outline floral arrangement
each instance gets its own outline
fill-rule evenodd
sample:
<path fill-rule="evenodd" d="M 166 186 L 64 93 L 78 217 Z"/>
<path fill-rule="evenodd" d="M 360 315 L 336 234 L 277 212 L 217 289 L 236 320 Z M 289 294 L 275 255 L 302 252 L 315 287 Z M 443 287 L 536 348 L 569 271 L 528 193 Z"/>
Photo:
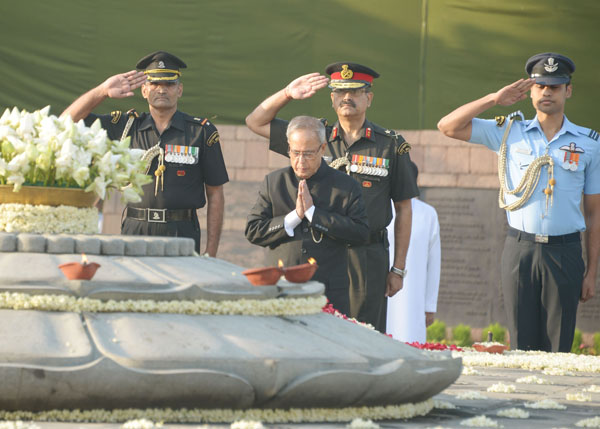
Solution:
<path fill-rule="evenodd" d="M 444 344 L 440 343 L 432 343 L 428 342 L 424 343 L 414 342 L 407 342 L 406 344 L 419 349 L 439 351 L 448 350 L 461 352 L 463 349 L 453 344 L 449 345 Z"/>
<path fill-rule="evenodd" d="M 97 119 L 91 127 L 87 127 L 82 120 L 75 124 L 68 115 L 60 118 L 49 114 L 50 106 L 33 112 L 19 111 L 16 107 L 11 110 L 7 109 L 0 118 L 0 185 L 13 185 L 13 191 L 18 192 L 23 185 L 33 185 L 80 188 L 88 192 L 93 192 L 101 198 L 105 199 L 107 190 L 113 188 L 122 190 L 124 201 L 137 202 L 141 200 L 142 186 L 153 179 L 144 173 L 145 163 L 142 158 L 144 151 L 129 148 L 129 139 L 118 141 L 111 141 Z"/>

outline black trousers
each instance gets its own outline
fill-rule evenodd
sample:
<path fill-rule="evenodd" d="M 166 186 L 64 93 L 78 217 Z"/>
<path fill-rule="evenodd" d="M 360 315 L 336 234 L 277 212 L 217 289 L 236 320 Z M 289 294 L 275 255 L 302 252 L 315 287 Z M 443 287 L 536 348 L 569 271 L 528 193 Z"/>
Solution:
<path fill-rule="evenodd" d="M 196 214 L 193 220 L 179 221 L 173 221 L 165 223 L 157 223 L 144 221 L 126 217 L 123 220 L 121 227 L 121 234 L 126 235 L 136 235 L 159 236 L 192 238 L 195 242 L 195 248 L 196 252 L 200 253 L 200 243 L 201 233 L 199 224 Z"/>
<path fill-rule="evenodd" d="M 557 244 L 539 243 L 524 240 L 519 237 L 507 236 L 502 256 L 501 276 L 505 307 L 510 334 L 511 348 L 525 350 L 539 350 L 551 352 L 570 352 L 575 331 L 577 309 L 582 287 L 584 271 L 581 242 L 577 241 Z"/>

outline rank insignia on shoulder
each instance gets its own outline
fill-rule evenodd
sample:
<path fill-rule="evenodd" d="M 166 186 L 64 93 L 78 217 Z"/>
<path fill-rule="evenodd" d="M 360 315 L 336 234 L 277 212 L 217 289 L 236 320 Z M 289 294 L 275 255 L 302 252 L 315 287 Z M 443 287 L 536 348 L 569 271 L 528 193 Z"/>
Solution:
<path fill-rule="evenodd" d="M 319 120 L 322 124 L 323 123 L 324 126 L 327 127 L 328 123 L 327 119 L 325 118 L 319 118 Z"/>
<path fill-rule="evenodd" d="M 496 116 L 495 119 L 497 126 L 500 127 L 505 123 L 506 117 L 504 116 Z"/>
<path fill-rule="evenodd" d="M 133 116 L 137 118 L 139 117 L 139 116 L 136 110 L 135 109 L 131 109 L 127 111 L 127 115 L 129 116 Z"/>
<path fill-rule="evenodd" d="M 111 114 L 111 123 L 115 124 L 118 123 L 122 115 L 122 111 L 112 111 Z"/>
<path fill-rule="evenodd" d="M 206 143 L 209 147 L 216 143 L 217 143 L 220 141 L 218 131 L 214 131 L 208 139 Z"/>
<path fill-rule="evenodd" d="M 372 129 L 369 127 L 368 126 L 365 130 L 365 137 L 370 139 L 372 135 Z"/>
<path fill-rule="evenodd" d="M 599 137 L 599 133 L 592 129 L 591 129 L 589 134 L 588 136 L 593 139 L 593 140 L 598 141 Z"/>
<path fill-rule="evenodd" d="M 397 150 L 397 154 L 400 155 L 401 155 L 405 154 L 409 152 L 411 148 L 411 146 L 408 142 L 404 142 L 402 143 L 401 143 Z"/>

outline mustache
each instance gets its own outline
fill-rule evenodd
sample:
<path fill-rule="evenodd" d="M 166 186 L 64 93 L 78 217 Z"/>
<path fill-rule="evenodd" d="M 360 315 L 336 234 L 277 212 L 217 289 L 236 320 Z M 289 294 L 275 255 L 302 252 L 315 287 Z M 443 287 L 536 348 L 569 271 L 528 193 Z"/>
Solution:
<path fill-rule="evenodd" d="M 352 107 L 356 107 L 355 103 L 351 100 L 345 100 L 341 102 L 340 105 L 348 105 Z"/>

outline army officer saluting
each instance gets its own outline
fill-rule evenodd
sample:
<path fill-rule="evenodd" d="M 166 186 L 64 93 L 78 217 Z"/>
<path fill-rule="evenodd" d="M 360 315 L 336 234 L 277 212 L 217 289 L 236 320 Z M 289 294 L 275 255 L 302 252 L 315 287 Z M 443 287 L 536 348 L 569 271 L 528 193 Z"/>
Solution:
<path fill-rule="evenodd" d="M 154 183 L 144 186 L 144 194 L 140 203 L 128 205 L 121 230 L 123 234 L 191 237 L 195 240 L 196 252 L 200 252 L 200 230 L 196 210 L 207 205 L 207 239 L 205 253 L 214 257 L 217 252 L 222 227 L 224 207 L 223 185 L 228 179 L 216 127 L 206 119 L 185 114 L 177 109 L 178 99 L 182 96 L 183 86 L 180 81 L 181 71 L 187 65 L 174 55 L 163 51 L 157 51 L 146 56 L 137 63 L 135 70 L 113 76 L 75 100 L 63 113 L 71 116 L 74 121 L 82 119 L 89 125 L 99 118 L 110 139 L 131 138 L 131 147 L 146 150 L 145 158 L 149 161 L 148 173 L 156 178 Z M 105 98 L 123 98 L 132 96 L 137 87 L 141 87 L 142 95 L 148 102 L 150 112 L 139 115 L 133 110 L 126 114 L 116 111 L 108 115 L 98 115 L 91 113 Z"/>

